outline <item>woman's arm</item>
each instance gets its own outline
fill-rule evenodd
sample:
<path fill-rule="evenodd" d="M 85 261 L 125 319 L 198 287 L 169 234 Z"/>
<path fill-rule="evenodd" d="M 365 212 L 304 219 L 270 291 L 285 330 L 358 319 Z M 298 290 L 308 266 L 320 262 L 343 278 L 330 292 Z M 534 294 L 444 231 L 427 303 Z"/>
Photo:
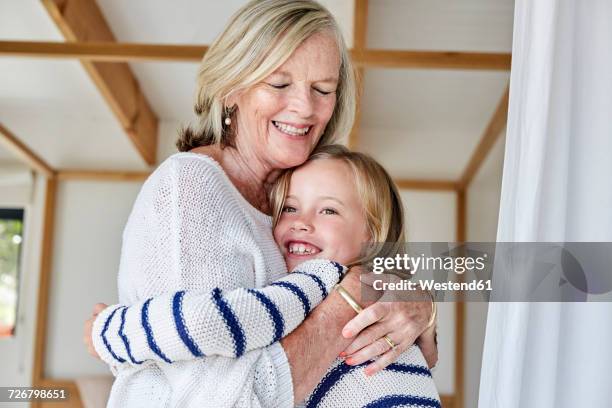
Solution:
<path fill-rule="evenodd" d="M 297 329 L 280 341 L 289 361 L 293 383 L 294 401 L 296 405 L 304 400 L 320 381 L 328 370 L 332 363 L 353 340 L 344 338 L 341 333 L 344 326 L 355 316 L 355 312 L 337 292 L 333 291 L 310 315 Z M 367 307 L 370 303 L 361 302 L 361 293 L 358 268 L 351 268 L 340 284 L 359 302 Z"/>
<path fill-rule="evenodd" d="M 93 346 L 99 357 L 110 365 L 125 364 L 141 364 L 147 360 L 171 362 L 192 359 L 204 356 L 219 355 L 227 357 L 239 357 L 251 350 L 267 346 L 279 340 L 295 329 L 314 308 L 325 298 L 342 276 L 345 268 L 336 263 L 322 260 L 312 260 L 299 265 L 294 272 L 263 288 L 254 289 L 242 288 L 226 291 L 216 288 L 208 292 L 180 291 L 148 299 L 131 306 L 115 305 L 108 307 L 95 318 L 91 335 Z"/>
<path fill-rule="evenodd" d="M 352 268 L 340 283 L 364 309 L 358 316 L 342 297 L 335 291 L 326 298 L 298 328 L 280 341 L 290 363 L 294 390 L 294 403 L 298 403 L 308 396 L 323 377 L 334 360 L 344 351 L 348 356 L 356 342 L 365 341 L 365 344 L 373 346 L 364 351 L 358 357 L 362 358 L 360 362 L 347 360 L 352 364 L 357 364 L 374 358 L 382 354 L 373 364 L 380 360 L 390 360 L 386 365 L 396 360 L 403 351 L 413 344 L 420 333 L 419 345 L 428 347 L 430 368 L 437 360 L 437 348 L 434 343 L 435 327 L 422 332 L 432 310 L 427 302 L 396 301 L 390 309 L 383 301 L 376 301 L 383 293 L 375 290 L 370 286 L 361 283 L 358 268 Z M 388 332 L 399 345 L 391 352 L 388 345 L 381 337 Z M 376 370 L 366 367 L 366 375 L 373 375 L 383 367 L 376 366 Z M 390 319 L 398 326 L 388 330 L 385 322 Z M 345 336 L 347 330 L 351 332 L 351 336 Z M 382 326 L 383 334 L 377 333 Z M 384 349 L 375 349 L 381 345 Z"/>

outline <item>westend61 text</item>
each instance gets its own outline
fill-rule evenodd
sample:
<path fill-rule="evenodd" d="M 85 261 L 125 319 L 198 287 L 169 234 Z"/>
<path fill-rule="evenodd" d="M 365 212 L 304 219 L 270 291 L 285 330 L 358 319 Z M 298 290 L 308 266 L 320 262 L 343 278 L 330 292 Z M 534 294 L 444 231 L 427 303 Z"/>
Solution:
<path fill-rule="evenodd" d="M 399 290 L 414 290 L 455 291 L 482 291 L 484 290 L 491 291 L 492 287 L 491 280 L 476 280 L 469 282 L 454 282 L 450 281 L 444 282 L 436 282 L 433 280 L 424 280 L 412 281 L 403 279 L 405 280 L 394 282 L 385 282 L 381 280 L 375 280 L 372 287 L 376 290 L 392 291 Z"/>

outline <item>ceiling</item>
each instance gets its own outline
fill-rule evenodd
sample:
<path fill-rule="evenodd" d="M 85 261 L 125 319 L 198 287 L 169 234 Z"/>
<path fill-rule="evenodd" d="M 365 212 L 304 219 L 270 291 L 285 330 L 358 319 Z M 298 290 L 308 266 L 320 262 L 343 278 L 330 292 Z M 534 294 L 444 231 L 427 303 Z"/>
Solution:
<path fill-rule="evenodd" d="M 375 156 L 397 177 L 408 178 L 457 179 L 469 160 L 507 85 L 510 73 L 501 71 L 386 69 L 368 69 L 366 73 L 358 148 Z M 33 150 L 53 167 L 106 170 L 141 170 L 147 167 L 86 72 L 78 61 L 0 57 L 0 121 Z M 513 0 L 370 0 L 368 16 L 367 46 L 371 48 L 492 52 L 510 52 L 512 47 Z M 210 44 L 233 12 L 247 1 L 240 0 L 183 0 L 172 2 L 164 0 L 97 0 L 98 4 L 118 41 L 123 42 L 190 44 Z M 193 119 L 192 108 L 197 63 L 140 62 L 130 64 L 146 97 L 160 120 L 160 159 L 170 152 L 177 126 Z M 0 40 L 64 41 L 62 35 L 39 0 L 0 0 Z M 348 44 L 352 45 L 353 0 L 328 0 L 322 2 L 334 13 L 342 28 Z M 13 160 L 9 154 L 0 150 L 0 163 Z"/>

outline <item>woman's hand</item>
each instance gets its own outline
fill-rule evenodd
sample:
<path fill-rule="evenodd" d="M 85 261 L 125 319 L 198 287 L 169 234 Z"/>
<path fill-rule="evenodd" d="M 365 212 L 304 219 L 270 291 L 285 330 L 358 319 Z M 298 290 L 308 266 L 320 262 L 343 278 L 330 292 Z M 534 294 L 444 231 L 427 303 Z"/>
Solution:
<path fill-rule="evenodd" d="M 93 325 L 95 320 L 99 313 L 109 306 L 102 303 L 97 303 L 94 307 L 92 316 L 86 321 L 84 327 L 83 340 L 86 346 L 89 353 L 96 358 L 100 359 L 100 357 L 96 351 L 94 347 L 92 337 Z"/>
<path fill-rule="evenodd" d="M 398 359 L 401 353 L 407 350 L 424 333 L 424 338 L 419 339 L 419 344 L 429 366 L 433 366 L 437 360 L 437 348 L 434 341 L 435 333 L 435 325 L 425 331 L 428 322 L 432 312 L 431 302 L 427 300 L 427 294 L 423 291 L 423 300 L 409 301 L 400 301 L 393 291 L 387 291 L 379 301 L 369 306 L 347 323 L 343 329 L 342 334 L 345 338 L 354 338 L 353 342 L 347 347 L 341 356 L 346 357 L 345 362 L 350 365 L 357 365 L 378 357 L 365 368 L 366 375 L 373 375 Z M 397 346 L 393 348 L 384 338 L 385 334 Z M 368 279 L 362 279 L 362 283 L 369 284 Z"/>

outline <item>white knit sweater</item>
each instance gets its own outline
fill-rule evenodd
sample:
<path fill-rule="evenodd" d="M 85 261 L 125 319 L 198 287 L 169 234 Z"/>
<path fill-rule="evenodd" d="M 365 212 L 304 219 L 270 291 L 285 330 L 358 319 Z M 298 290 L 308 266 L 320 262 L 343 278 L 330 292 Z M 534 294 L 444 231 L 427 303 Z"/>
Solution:
<path fill-rule="evenodd" d="M 272 237 L 271 218 L 252 207 L 231 183 L 219 165 L 207 156 L 181 152 L 166 160 L 146 182 L 136 201 L 124 233 L 119 279 L 120 305 L 111 306 L 101 313 L 94 323 L 94 347 L 116 376 L 108 406 L 127 407 L 153 406 L 176 407 L 292 407 L 293 393 L 288 361 L 278 340 L 291 332 L 328 293 L 341 276 L 343 269 L 339 264 L 321 260 L 306 262 L 288 274 L 282 257 Z M 385 406 L 390 402 L 409 401 L 379 398 L 409 398 L 426 406 L 438 406 L 437 392 L 420 351 L 414 346 L 391 368 L 372 378 L 366 378 L 361 370 L 350 367 L 338 360 L 308 400 L 309 406 L 362 406 L 377 401 Z"/>

